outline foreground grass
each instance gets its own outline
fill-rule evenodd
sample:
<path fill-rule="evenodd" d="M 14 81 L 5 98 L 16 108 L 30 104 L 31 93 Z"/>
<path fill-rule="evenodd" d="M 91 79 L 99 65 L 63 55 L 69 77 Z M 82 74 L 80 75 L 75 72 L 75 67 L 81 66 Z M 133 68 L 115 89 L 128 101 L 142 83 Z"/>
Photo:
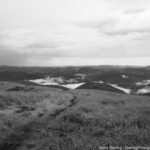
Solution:
<path fill-rule="evenodd" d="M 96 91 L 88 90 L 79 90 L 71 92 L 76 96 L 76 104 L 62 113 L 54 119 L 48 115 L 43 118 L 37 121 L 36 125 L 32 128 L 33 130 L 32 136 L 30 136 L 28 140 L 24 141 L 23 145 L 19 149 L 23 150 L 26 149 L 38 150 L 42 149 L 47 150 L 77 150 L 75 149 L 84 150 L 97 150 L 99 146 L 105 146 L 109 145 L 116 146 L 150 146 L 150 102 L 149 98 L 145 97 L 130 96 L 105 92 Z M 40 129 L 37 132 L 36 128 Z"/>
<path fill-rule="evenodd" d="M 0 102 L 1 106 L 0 119 L 1 119 L 0 126 L 0 141 L 1 149 L 28 150 L 78 150 L 97 150 L 99 146 L 104 146 L 108 145 L 117 146 L 150 146 L 150 101 L 149 97 L 128 95 L 102 91 L 90 90 L 80 90 L 64 91 L 53 89 L 44 89 L 36 88 L 29 92 L 20 91 L 18 92 L 8 92 L 4 91 L 0 92 Z M 71 96 L 65 93 L 71 93 L 76 98 L 72 104 L 70 102 Z M 10 144 L 17 143 L 14 147 L 8 146 L 10 141 Z"/>
<path fill-rule="evenodd" d="M 23 142 L 25 138 L 29 136 L 31 131 L 32 131 L 31 127 L 36 123 L 36 120 L 40 120 L 44 115 L 48 115 L 55 116 L 61 112 L 65 110 L 66 107 L 72 104 L 71 100 L 74 98 L 72 94 L 64 92 L 64 91 L 58 89 L 38 87 L 32 87 L 32 88 L 21 85 L 19 85 L 19 90 L 20 91 L 13 91 L 17 89 L 15 84 L 11 84 L 9 85 L 16 87 L 14 88 L 12 87 L 10 88 L 14 90 L 9 91 L 6 85 L 4 85 L 9 83 L 6 83 L 2 84 L 4 88 L 0 87 L 1 88 L 0 93 L 0 150 L 6 150 L 10 149 L 11 150 L 15 149 L 22 144 L 22 140 Z M 31 91 L 27 90 L 25 89 L 30 89 Z"/>

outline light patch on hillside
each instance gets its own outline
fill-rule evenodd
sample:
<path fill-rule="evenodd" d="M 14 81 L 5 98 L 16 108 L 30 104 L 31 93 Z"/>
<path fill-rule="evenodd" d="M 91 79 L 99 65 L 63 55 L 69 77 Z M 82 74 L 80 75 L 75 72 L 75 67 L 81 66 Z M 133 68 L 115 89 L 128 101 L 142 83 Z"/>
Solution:
<path fill-rule="evenodd" d="M 84 84 L 86 83 L 74 83 L 76 84 L 72 84 L 60 85 L 61 86 L 71 89 L 75 89 L 79 87 Z"/>
<path fill-rule="evenodd" d="M 137 92 L 137 94 L 143 94 L 150 93 L 150 87 L 144 87 L 146 88 L 139 89 Z"/>
<path fill-rule="evenodd" d="M 136 82 L 136 85 L 139 86 L 146 86 L 150 84 L 150 80 L 145 80 L 141 82 Z"/>
<path fill-rule="evenodd" d="M 122 78 L 127 79 L 129 77 L 123 74 L 122 77 Z"/>
<path fill-rule="evenodd" d="M 130 94 L 131 93 L 131 89 L 127 89 L 119 86 L 115 84 L 111 84 L 109 82 L 109 85 L 111 85 L 111 86 L 120 90 L 121 90 L 127 94 Z"/>
<path fill-rule="evenodd" d="M 77 81 L 75 80 L 63 80 L 61 77 L 57 78 L 51 78 L 49 77 L 44 79 L 28 80 L 31 82 L 36 83 L 40 85 L 56 85 L 64 87 L 71 89 L 75 89 L 80 86 L 86 83 L 75 83 L 71 81 Z M 65 83 L 67 84 L 64 84 Z"/>

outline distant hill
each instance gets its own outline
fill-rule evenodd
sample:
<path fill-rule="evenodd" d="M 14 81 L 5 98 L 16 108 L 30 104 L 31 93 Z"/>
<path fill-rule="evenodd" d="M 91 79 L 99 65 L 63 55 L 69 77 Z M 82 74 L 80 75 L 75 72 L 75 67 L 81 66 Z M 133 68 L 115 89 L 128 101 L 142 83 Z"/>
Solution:
<path fill-rule="evenodd" d="M 42 75 L 38 73 L 34 74 L 32 74 L 20 71 L 2 71 L 4 72 L 0 72 L 0 81 L 12 81 L 16 80 L 14 81 L 26 80 L 33 79 L 37 79 L 42 77 Z"/>
<path fill-rule="evenodd" d="M 124 93 L 124 92 L 109 85 L 104 83 L 103 84 L 97 83 L 87 83 L 83 85 L 82 85 L 76 89 L 92 89 L 101 90 L 114 92 L 119 93 Z"/>
<path fill-rule="evenodd" d="M 120 90 L 116 90 L 115 88 L 110 87 L 107 85 L 101 85 L 95 84 L 95 82 L 102 81 L 106 83 L 115 84 L 116 84 L 121 87 L 125 88 L 130 89 L 135 93 L 139 89 L 144 87 L 138 86 L 135 84 L 138 82 L 142 82 L 145 80 L 150 80 L 150 66 L 146 67 L 122 66 L 108 66 L 102 65 L 104 66 L 86 66 L 78 67 L 80 66 L 72 67 L 21 67 L 0 66 L 0 81 L 13 81 L 22 82 L 30 80 L 39 79 L 43 79 L 46 77 L 61 77 L 66 80 L 70 80 L 74 79 L 79 83 L 85 83 L 85 85 L 81 86 L 81 88 L 109 90 L 109 91 L 120 92 Z M 83 76 L 84 77 L 77 76 L 77 74 L 82 74 Z"/>
<path fill-rule="evenodd" d="M 28 86 L 20 85 L 10 82 L 1 82 L 0 87 L 0 150 L 52 150 L 98 150 L 100 146 L 107 146 L 109 145 L 119 147 L 117 146 L 125 147 L 126 145 L 131 146 L 141 146 L 145 147 L 150 145 L 150 102 L 149 97 L 145 96 L 129 95 L 105 91 L 81 89 L 65 91 L 62 90 L 38 86 Z"/>

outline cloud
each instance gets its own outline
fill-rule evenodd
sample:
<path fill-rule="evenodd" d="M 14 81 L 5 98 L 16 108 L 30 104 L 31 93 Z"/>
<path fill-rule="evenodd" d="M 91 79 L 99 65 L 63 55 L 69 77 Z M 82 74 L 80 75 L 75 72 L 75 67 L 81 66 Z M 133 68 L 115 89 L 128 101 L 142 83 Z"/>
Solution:
<path fill-rule="evenodd" d="M 101 31 L 106 28 L 113 28 L 113 26 L 117 23 L 117 19 L 113 18 L 105 18 L 105 19 L 98 21 L 99 20 L 94 21 L 82 22 L 78 24 L 82 27 L 96 28 L 100 30 Z"/>
<path fill-rule="evenodd" d="M 27 49 L 39 49 L 52 48 L 56 48 L 59 46 L 55 43 L 49 42 L 44 41 L 46 42 L 38 42 L 30 44 L 25 47 Z"/>
<path fill-rule="evenodd" d="M 133 58 L 135 57 L 127 58 L 129 57 L 115 58 L 87 58 L 89 57 L 82 59 L 84 58 L 78 57 L 71 57 L 67 58 L 65 57 L 61 58 L 55 57 L 50 61 L 42 60 L 42 64 L 39 60 L 33 59 L 29 60 L 27 65 L 31 66 L 31 63 L 34 66 L 77 66 L 94 65 L 125 65 L 142 66 L 146 66 L 150 64 L 150 57 L 141 57 Z"/>
<path fill-rule="evenodd" d="M 26 54 L 21 54 L 15 51 L 10 50 L 7 48 L 1 45 L 0 46 L 0 64 L 3 65 L 18 65 L 16 66 L 23 64 L 25 64 L 27 60 L 27 58 Z"/>
<path fill-rule="evenodd" d="M 79 23 L 79 26 L 87 28 L 94 28 L 99 32 L 109 35 L 126 35 L 134 33 L 138 33 L 142 34 L 147 32 L 148 34 L 150 31 L 150 19 L 149 21 L 150 12 L 148 11 L 143 11 L 145 12 L 141 14 L 142 11 L 138 10 L 133 10 L 133 12 L 127 13 L 116 12 L 121 14 L 117 16 L 117 14 L 116 13 L 108 18 L 106 18 L 102 20 L 96 20 L 94 21 L 92 20 L 88 22 L 83 22 Z M 135 14 L 136 12 L 136 16 Z"/>
<path fill-rule="evenodd" d="M 136 14 L 141 13 L 147 10 L 144 8 L 137 8 L 133 9 L 134 8 L 125 10 L 125 12 L 123 13 L 128 14 Z"/>
<path fill-rule="evenodd" d="M 103 63 L 98 59 L 107 59 L 112 60 L 125 57 L 127 58 L 146 57 L 150 57 L 150 42 L 149 44 L 150 36 L 150 1 L 148 0 L 123 0 L 70 0 L 45 0 L 44 2 L 40 0 L 34 0 L 26 1 L 24 0 L 9 2 L 9 0 L 5 0 L 5 2 L 0 1 L 0 51 L 2 52 L 0 64 L 7 63 L 7 59 L 9 64 L 32 65 L 41 64 L 39 65 L 53 64 L 62 65 L 72 63 L 79 64 L 85 61 L 91 63 L 95 60 L 96 62 Z"/>
<path fill-rule="evenodd" d="M 125 1 L 121 0 L 109 1 L 111 0 L 106 0 L 104 4 L 108 4 L 103 6 L 107 6 L 103 11 L 99 11 L 99 16 L 96 17 L 98 18 L 90 19 L 86 21 L 81 21 L 79 22 L 79 26 L 91 28 L 94 28 L 98 30 L 98 32 L 100 32 L 108 35 L 115 36 L 121 35 L 124 36 L 137 33 L 142 35 L 144 33 L 145 35 L 146 31 L 148 34 L 150 31 L 150 18 L 149 20 L 150 12 L 150 1 L 146 0 L 142 1 L 143 0 L 137 0 L 135 4 L 135 1 L 133 0 L 127 0 Z"/>

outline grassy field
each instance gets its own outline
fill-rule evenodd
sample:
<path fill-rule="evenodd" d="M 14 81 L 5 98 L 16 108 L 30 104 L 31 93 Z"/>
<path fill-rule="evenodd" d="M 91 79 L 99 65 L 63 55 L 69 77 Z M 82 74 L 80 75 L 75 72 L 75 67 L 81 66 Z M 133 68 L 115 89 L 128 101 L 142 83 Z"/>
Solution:
<path fill-rule="evenodd" d="M 97 150 L 99 146 L 105 146 L 109 145 L 116 146 L 150 146 L 150 99 L 149 97 L 121 94 L 96 90 L 72 90 L 64 91 L 59 89 L 43 87 L 33 86 L 32 87 L 19 84 L 11 83 L 11 88 L 18 86 L 23 87 L 18 91 L 9 91 L 9 83 L 0 84 L 0 150 Z"/>

